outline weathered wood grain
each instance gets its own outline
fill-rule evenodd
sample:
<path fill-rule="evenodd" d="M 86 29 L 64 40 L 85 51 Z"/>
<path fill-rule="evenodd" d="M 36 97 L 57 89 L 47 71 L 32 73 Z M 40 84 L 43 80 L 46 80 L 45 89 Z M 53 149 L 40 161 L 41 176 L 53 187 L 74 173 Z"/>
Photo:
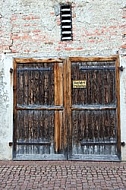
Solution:
<path fill-rule="evenodd" d="M 116 65 L 116 89 L 117 103 L 117 147 L 119 158 L 121 154 L 121 138 L 120 123 L 120 69 L 119 71 L 120 63 L 119 56 L 118 56 L 115 63 Z"/>
<path fill-rule="evenodd" d="M 35 154 L 52 154 L 54 158 L 54 154 L 61 152 L 60 149 L 63 149 L 63 144 L 61 135 L 63 135 L 62 129 L 63 127 L 63 82 L 63 65 L 60 60 L 55 60 L 55 63 L 53 59 L 45 60 L 38 60 L 34 62 L 36 60 L 30 59 L 24 60 L 18 59 L 14 59 L 14 71 L 15 69 L 14 78 L 14 90 L 17 90 L 14 93 L 14 102 L 15 100 L 14 114 L 17 119 L 15 123 L 14 143 L 16 155 L 22 154 L 23 155 L 30 154 L 34 155 Z M 59 159 L 60 155 L 56 158 Z"/>
<path fill-rule="evenodd" d="M 72 156 L 73 160 L 76 156 L 82 157 L 79 155 L 97 155 L 95 154 L 104 155 L 118 155 L 119 152 L 117 147 L 121 145 L 118 145 L 120 137 L 118 130 L 119 130 L 118 121 L 119 123 L 119 112 L 117 111 L 119 107 L 118 102 L 119 104 L 119 84 L 118 86 L 119 71 L 117 63 L 115 63 L 117 56 L 106 58 L 88 58 L 74 57 L 70 58 L 71 64 L 71 80 L 86 81 L 86 88 L 74 88 L 71 84 L 72 93 L 71 91 L 72 103 L 71 107 L 72 115 Z"/>
<path fill-rule="evenodd" d="M 71 62 L 79 62 L 77 61 L 82 62 L 97 62 L 104 61 L 102 62 L 107 61 L 115 61 L 116 60 L 118 56 L 116 55 L 112 56 L 106 57 L 71 57 L 69 58 Z"/>
<path fill-rule="evenodd" d="M 71 57 L 64 60 L 62 59 L 36 59 L 18 58 L 14 59 L 14 116 L 14 153 L 15 159 L 23 159 L 23 155 L 25 159 L 56 159 L 83 160 L 92 159 L 96 160 L 100 158 L 102 159 L 119 160 L 116 158 L 120 158 L 121 147 L 120 138 L 120 99 L 119 92 L 120 94 L 119 67 L 119 59 L 116 55 L 109 57 Z M 73 81 L 85 81 L 85 88 L 73 88 Z"/>
<path fill-rule="evenodd" d="M 55 59 L 57 58 L 52 58 L 48 59 L 47 57 L 47 59 L 43 59 L 37 58 L 39 59 L 35 58 L 16 58 L 13 60 L 17 63 L 25 63 L 29 64 L 36 63 L 58 63 L 56 62 L 61 63 L 62 63 L 63 59 L 57 59 L 59 58 Z"/>

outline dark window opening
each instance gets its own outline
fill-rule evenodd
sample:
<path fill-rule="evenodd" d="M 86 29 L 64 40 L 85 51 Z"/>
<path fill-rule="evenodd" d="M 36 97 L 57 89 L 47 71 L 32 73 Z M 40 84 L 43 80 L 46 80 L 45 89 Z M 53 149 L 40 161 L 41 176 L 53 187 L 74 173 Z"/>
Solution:
<path fill-rule="evenodd" d="M 61 27 L 61 40 L 63 41 L 67 40 L 71 40 L 73 39 L 72 32 L 72 12 L 71 5 L 67 4 L 68 5 L 64 4 L 60 6 L 60 11 Z"/>

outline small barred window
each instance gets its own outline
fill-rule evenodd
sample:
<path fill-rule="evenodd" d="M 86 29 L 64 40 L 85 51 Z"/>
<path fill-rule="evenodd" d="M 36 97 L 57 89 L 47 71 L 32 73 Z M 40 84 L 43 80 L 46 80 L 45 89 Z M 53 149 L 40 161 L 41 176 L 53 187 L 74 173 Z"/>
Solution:
<path fill-rule="evenodd" d="M 61 27 L 61 40 L 64 41 L 68 40 L 72 40 L 72 12 L 71 5 L 67 4 L 62 4 L 60 7 L 60 11 Z"/>

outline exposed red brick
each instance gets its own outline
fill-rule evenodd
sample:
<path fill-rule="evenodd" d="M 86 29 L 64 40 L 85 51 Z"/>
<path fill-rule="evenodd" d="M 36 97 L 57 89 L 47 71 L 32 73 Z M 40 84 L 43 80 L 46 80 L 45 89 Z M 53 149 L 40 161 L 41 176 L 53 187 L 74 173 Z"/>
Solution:
<path fill-rule="evenodd" d="M 27 6 L 27 10 L 23 12 L 23 4 L 19 5 L 18 9 L 14 8 L 15 12 L 11 10 L 7 21 L 5 17 L 5 23 L 3 28 L 0 32 L 1 41 L 3 45 L 7 44 L 6 38 L 13 40 L 13 49 L 16 49 L 18 43 L 18 50 L 20 53 L 25 52 L 25 47 L 26 49 L 25 43 L 27 43 L 28 50 L 32 52 L 36 52 L 36 46 L 38 47 L 37 52 L 46 51 L 50 50 L 46 48 L 50 45 L 54 47 L 54 51 L 69 51 L 74 50 L 76 51 L 83 50 L 83 46 L 89 50 L 94 51 L 95 44 L 97 45 L 99 42 L 102 47 L 107 46 L 111 46 L 111 49 L 115 49 L 125 45 L 122 45 L 125 41 L 124 35 L 126 26 L 123 18 L 125 18 L 126 14 L 126 8 L 119 8 L 121 14 L 119 14 L 120 18 L 116 20 L 116 14 L 112 12 L 113 16 L 112 19 L 109 14 L 107 16 L 107 7 L 103 10 L 101 16 L 101 20 L 96 22 L 90 19 L 90 24 L 83 19 L 81 23 L 81 18 L 76 18 L 77 15 L 79 17 L 79 12 L 83 6 L 82 7 L 83 2 L 79 3 L 72 3 L 72 14 L 73 20 L 72 18 L 73 41 L 69 41 L 65 42 L 61 41 L 60 32 L 60 15 L 55 16 L 54 7 L 49 4 L 49 8 L 47 7 L 48 11 L 48 15 L 45 11 L 41 13 L 34 10 L 32 6 Z M 4 17 L 1 17 L 1 24 L 4 20 Z M 92 4 L 92 12 L 94 6 L 96 5 Z M 102 17 L 106 16 L 105 17 L 105 23 Z M 96 19 L 100 16 L 96 14 Z M 59 36 L 57 38 L 57 32 L 59 32 Z M 35 45 L 31 46 L 32 42 Z M 100 45 L 99 47 L 99 53 L 100 51 Z M 51 16 L 51 21 L 49 20 Z M 108 18 L 108 23 L 106 22 Z M 11 44 L 9 42 L 8 46 Z M 100 22 L 103 20 L 103 23 Z M 8 9 L 9 11 L 9 6 Z M 47 24 L 46 22 L 47 19 Z M 110 47 L 105 47 L 108 48 Z"/>
<path fill-rule="evenodd" d="M 65 47 L 65 50 L 70 51 L 74 50 L 74 48 L 69 47 Z"/>
<path fill-rule="evenodd" d="M 125 44 L 121 46 L 121 48 L 126 49 L 126 44 Z"/>
<path fill-rule="evenodd" d="M 75 49 L 77 50 L 83 50 L 83 48 L 82 47 L 78 47 L 78 48 Z"/>
<path fill-rule="evenodd" d="M 14 53 L 18 53 L 18 51 L 14 49 L 12 49 L 11 52 Z"/>
<path fill-rule="evenodd" d="M 21 37 L 17 35 L 12 35 L 11 39 L 13 40 L 17 40 L 21 39 Z"/>
<path fill-rule="evenodd" d="M 28 35 L 24 35 L 20 38 L 23 40 L 28 40 L 32 38 Z"/>
<path fill-rule="evenodd" d="M 31 31 L 34 33 L 38 33 L 42 31 L 40 30 L 36 30 L 38 29 Z"/>
<path fill-rule="evenodd" d="M 23 16 L 22 19 L 27 20 L 41 19 L 40 18 L 40 17 L 36 15 L 25 15 L 27 16 Z"/>
<path fill-rule="evenodd" d="M 53 16 L 56 14 L 54 12 L 50 12 L 50 15 Z"/>

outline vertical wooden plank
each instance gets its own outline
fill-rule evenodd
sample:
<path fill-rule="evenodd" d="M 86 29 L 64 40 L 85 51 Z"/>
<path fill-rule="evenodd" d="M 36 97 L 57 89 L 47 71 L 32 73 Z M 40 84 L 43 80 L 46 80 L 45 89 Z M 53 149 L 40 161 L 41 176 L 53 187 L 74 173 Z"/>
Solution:
<path fill-rule="evenodd" d="M 55 94 L 54 98 L 54 102 L 56 106 L 62 106 L 63 104 L 63 63 L 55 63 L 54 66 L 54 94 Z M 62 142 L 61 141 L 62 138 L 61 137 L 62 120 L 63 119 L 62 116 L 62 112 L 58 111 L 55 111 L 55 129 L 54 133 L 55 149 L 56 153 L 58 153 L 60 151 Z"/>
<path fill-rule="evenodd" d="M 16 144 L 17 130 L 17 108 L 16 110 L 17 104 L 17 88 L 16 90 L 17 84 L 17 64 L 14 58 L 13 68 L 14 67 L 13 82 L 13 95 L 14 93 L 13 100 L 14 104 L 13 109 L 13 118 L 14 122 L 13 135 L 13 139 L 14 143 L 13 150 L 15 154 L 16 152 Z"/>
<path fill-rule="evenodd" d="M 120 157 L 121 155 L 121 138 L 120 123 L 120 72 L 119 67 L 120 65 L 119 60 L 119 56 L 118 56 L 115 63 L 116 67 L 116 90 L 117 104 L 117 150 Z"/>
<path fill-rule="evenodd" d="M 67 66 L 66 70 L 67 68 L 66 75 L 66 96 L 65 94 L 66 98 L 66 102 L 67 104 L 66 111 L 67 115 L 66 116 L 68 131 L 67 135 L 68 141 L 68 148 L 69 156 L 73 155 L 72 154 L 72 132 L 71 117 L 71 64 L 72 64 L 69 58 L 67 58 Z"/>
<path fill-rule="evenodd" d="M 68 141 L 67 136 L 68 132 L 67 129 L 68 131 L 67 122 L 67 60 L 65 59 L 63 63 L 63 80 L 64 78 L 63 83 L 63 87 L 64 85 L 63 92 L 63 98 L 64 96 L 63 101 L 64 108 L 63 113 L 63 130 L 64 132 L 63 137 L 63 141 L 64 153 L 67 159 L 68 155 L 68 146 L 67 148 L 68 144 Z"/>
<path fill-rule="evenodd" d="M 55 152 L 58 153 L 61 149 L 62 142 L 61 141 L 62 137 L 61 139 L 62 125 L 62 111 L 55 111 Z"/>
<path fill-rule="evenodd" d="M 63 129 L 63 112 L 61 111 L 59 111 L 59 120 L 60 122 L 59 127 L 60 125 L 59 134 L 59 150 L 63 149 L 62 148 L 62 143 L 63 145 L 62 139 L 63 141 L 62 135 L 65 135 L 62 133 Z"/>
<path fill-rule="evenodd" d="M 63 105 L 63 63 L 56 63 L 54 66 L 54 82 L 55 88 L 54 86 L 55 90 L 55 105 Z"/>

